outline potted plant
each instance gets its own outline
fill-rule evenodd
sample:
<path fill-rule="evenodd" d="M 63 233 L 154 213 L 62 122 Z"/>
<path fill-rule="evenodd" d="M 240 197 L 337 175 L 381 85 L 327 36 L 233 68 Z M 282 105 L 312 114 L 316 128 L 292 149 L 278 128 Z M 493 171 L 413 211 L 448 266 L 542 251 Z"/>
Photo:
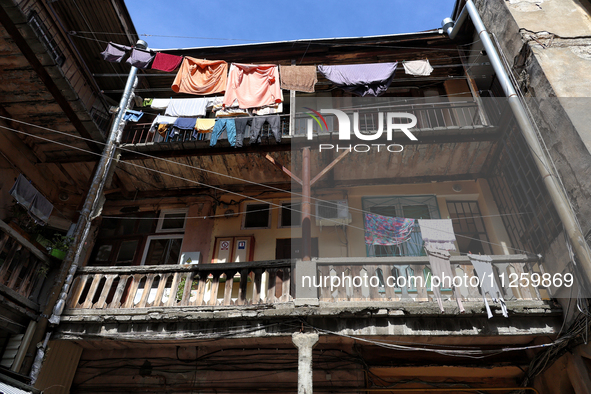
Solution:
<path fill-rule="evenodd" d="M 59 234 L 55 234 L 52 240 L 50 245 L 51 249 L 50 254 L 58 259 L 63 260 L 65 257 L 69 248 L 73 241 L 73 238 L 68 236 Z"/>

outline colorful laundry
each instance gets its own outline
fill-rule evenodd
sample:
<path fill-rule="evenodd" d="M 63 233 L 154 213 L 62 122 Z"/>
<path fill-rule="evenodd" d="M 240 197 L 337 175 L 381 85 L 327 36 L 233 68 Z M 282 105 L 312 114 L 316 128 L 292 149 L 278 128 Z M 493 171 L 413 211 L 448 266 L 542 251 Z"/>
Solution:
<path fill-rule="evenodd" d="M 502 313 L 504 317 L 508 318 L 508 310 L 505 301 L 502 296 L 502 293 L 499 289 L 496 280 L 495 281 L 496 276 L 493 271 L 492 258 L 486 255 L 480 256 L 482 255 L 467 254 L 479 278 L 480 288 L 487 312 L 487 315 L 489 319 L 493 317 L 486 295 L 488 293 L 494 302 L 500 304 Z"/>
<path fill-rule="evenodd" d="M 433 281 L 431 281 L 433 291 L 441 312 L 443 313 L 444 311 L 441 295 L 440 288 L 454 288 L 454 293 L 459 309 L 461 313 L 465 312 L 461 298 L 461 295 L 458 288 L 453 285 L 453 277 L 455 276 L 450 265 L 450 254 L 444 250 L 434 249 L 426 246 L 425 249 L 426 249 L 433 276 L 437 276 L 440 280 L 439 285 L 437 286 L 433 285 Z"/>
<path fill-rule="evenodd" d="M 140 120 L 143 115 L 143 111 L 127 110 L 123 117 L 123 120 L 126 121 L 136 122 Z"/>
<path fill-rule="evenodd" d="M 240 109 L 256 108 L 282 102 L 278 68 L 276 65 L 252 65 L 233 63 L 230 68 L 227 87 L 223 102 L 224 107 L 231 106 L 237 99 Z"/>
<path fill-rule="evenodd" d="M 152 69 L 156 69 L 161 71 L 170 72 L 176 70 L 179 66 L 183 59 L 181 56 L 172 55 L 164 53 L 158 52 L 155 57 L 151 67 Z"/>
<path fill-rule="evenodd" d="M 317 82 L 317 71 L 315 66 L 280 66 L 280 71 L 281 87 L 282 89 L 298 91 L 311 93 L 315 91 L 315 85 Z"/>
<path fill-rule="evenodd" d="M 390 85 L 395 73 L 397 62 L 393 63 L 380 63 L 364 64 L 344 65 L 326 66 L 322 65 L 318 66 L 318 70 L 328 79 L 335 84 L 339 85 L 343 89 L 351 92 L 359 96 L 379 96 L 385 93 Z"/>
<path fill-rule="evenodd" d="M 455 243 L 456 239 L 451 219 L 418 219 L 419 226 L 425 246 L 426 246 L 436 249 L 456 251 Z"/>
<path fill-rule="evenodd" d="M 165 137 L 168 130 L 168 126 L 174 124 L 178 117 L 174 117 L 162 115 L 158 115 L 154 120 L 151 127 L 149 131 L 152 132 L 158 131 L 161 136 Z"/>
<path fill-rule="evenodd" d="M 371 245 L 396 245 L 409 241 L 415 221 L 415 219 L 411 219 L 394 217 L 383 216 L 374 214 L 365 214 L 365 243 Z"/>
<path fill-rule="evenodd" d="M 211 134 L 210 142 L 210 146 L 215 146 L 218 140 L 221 136 L 225 129 L 227 133 L 227 139 L 231 146 L 235 146 L 236 134 L 236 130 L 235 123 L 234 119 L 217 119 L 214 128 Z"/>
<path fill-rule="evenodd" d="M 419 60 L 415 61 L 407 61 L 403 62 L 403 66 L 406 74 L 417 76 L 428 76 L 432 73 L 433 69 L 428 60 Z"/>
<path fill-rule="evenodd" d="M 138 48 L 133 48 L 130 56 L 127 60 L 127 64 L 128 63 L 137 68 L 142 69 L 146 69 L 155 57 L 155 53 L 150 51 L 143 50 Z"/>
<path fill-rule="evenodd" d="M 198 59 L 190 57 L 185 57 L 172 85 L 172 90 L 178 93 L 186 93 L 200 95 L 206 95 L 224 92 L 226 88 L 227 84 L 228 64 L 224 61 L 213 61 L 202 59 Z"/>
<path fill-rule="evenodd" d="M 212 100 L 211 98 L 193 98 L 189 99 L 171 99 L 165 111 L 165 115 L 171 116 L 188 117 L 192 117 L 205 116 L 207 108 L 211 106 Z"/>
<path fill-rule="evenodd" d="M 117 63 L 121 62 L 124 57 L 131 51 L 131 47 L 121 45 L 110 42 L 105 50 L 101 54 L 104 60 L 111 62 L 115 62 Z"/>

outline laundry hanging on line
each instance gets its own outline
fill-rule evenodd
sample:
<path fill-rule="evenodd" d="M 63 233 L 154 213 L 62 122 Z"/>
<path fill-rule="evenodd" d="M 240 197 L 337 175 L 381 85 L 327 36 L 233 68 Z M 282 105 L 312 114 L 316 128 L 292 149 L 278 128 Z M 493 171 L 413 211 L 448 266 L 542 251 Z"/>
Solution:
<path fill-rule="evenodd" d="M 467 254 L 474 268 L 479 279 L 480 288 L 487 313 L 489 319 L 493 317 L 486 295 L 488 293 L 493 301 L 500 304 L 502 315 L 507 318 L 508 316 L 508 310 L 504 299 L 495 279 L 496 275 L 494 274 L 491 257 L 487 255 L 482 255 Z"/>
<path fill-rule="evenodd" d="M 437 249 L 452 251 L 456 250 L 455 244 L 456 238 L 451 219 L 418 219 L 418 223 L 425 246 L 431 247 Z"/>
<path fill-rule="evenodd" d="M 415 219 L 411 219 L 396 217 L 391 217 L 367 213 L 364 215 L 365 225 L 365 243 L 369 245 L 397 245 L 409 241 L 415 223 Z"/>
<path fill-rule="evenodd" d="M 228 78 L 228 82 L 223 102 L 223 106 L 230 106 L 237 100 L 240 108 L 244 109 L 261 107 L 282 102 L 282 97 L 279 78 L 278 66 L 269 64 L 261 65 L 254 65 L 234 63 L 230 67 Z"/>
<path fill-rule="evenodd" d="M 224 92 L 226 89 L 228 77 L 228 65 L 225 61 L 219 60 L 213 60 L 198 59 L 190 57 L 185 57 L 171 87 L 174 92 L 179 93 L 186 93 L 200 95 L 206 95 Z"/>
<path fill-rule="evenodd" d="M 397 62 L 392 63 L 378 63 L 364 64 L 342 65 L 328 66 L 330 65 L 319 65 L 318 70 L 328 79 L 343 89 L 359 96 L 372 96 L 376 97 L 385 93 L 390 85 L 395 74 Z"/>
<path fill-rule="evenodd" d="M 403 61 L 403 66 L 405 70 L 405 73 L 410 75 L 417 76 L 430 76 L 433 70 L 433 68 L 427 59 L 423 60 L 409 61 Z"/>

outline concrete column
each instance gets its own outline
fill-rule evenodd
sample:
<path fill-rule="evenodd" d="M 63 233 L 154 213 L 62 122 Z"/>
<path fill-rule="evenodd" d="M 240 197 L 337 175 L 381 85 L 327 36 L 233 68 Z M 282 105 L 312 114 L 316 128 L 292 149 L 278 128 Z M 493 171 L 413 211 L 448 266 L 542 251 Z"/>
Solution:
<path fill-rule="evenodd" d="M 313 381 L 312 358 L 312 350 L 318 341 L 319 337 L 317 333 L 294 333 L 292 336 L 292 341 L 298 349 L 298 394 L 313 394 Z"/>

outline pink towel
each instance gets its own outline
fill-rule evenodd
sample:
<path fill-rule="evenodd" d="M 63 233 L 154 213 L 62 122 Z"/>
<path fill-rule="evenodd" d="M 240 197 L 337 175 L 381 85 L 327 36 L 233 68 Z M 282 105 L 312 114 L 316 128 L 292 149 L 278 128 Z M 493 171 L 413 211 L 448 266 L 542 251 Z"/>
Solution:
<path fill-rule="evenodd" d="M 233 63 L 230 68 L 227 87 L 223 102 L 224 107 L 230 107 L 236 99 L 239 104 L 239 108 L 244 109 L 260 107 L 282 102 L 282 97 L 279 77 L 278 66 L 274 65 L 250 65 Z"/>
<path fill-rule="evenodd" d="M 183 58 L 180 56 L 172 55 L 158 52 L 156 55 L 151 68 L 167 72 L 171 72 L 178 68 Z"/>

